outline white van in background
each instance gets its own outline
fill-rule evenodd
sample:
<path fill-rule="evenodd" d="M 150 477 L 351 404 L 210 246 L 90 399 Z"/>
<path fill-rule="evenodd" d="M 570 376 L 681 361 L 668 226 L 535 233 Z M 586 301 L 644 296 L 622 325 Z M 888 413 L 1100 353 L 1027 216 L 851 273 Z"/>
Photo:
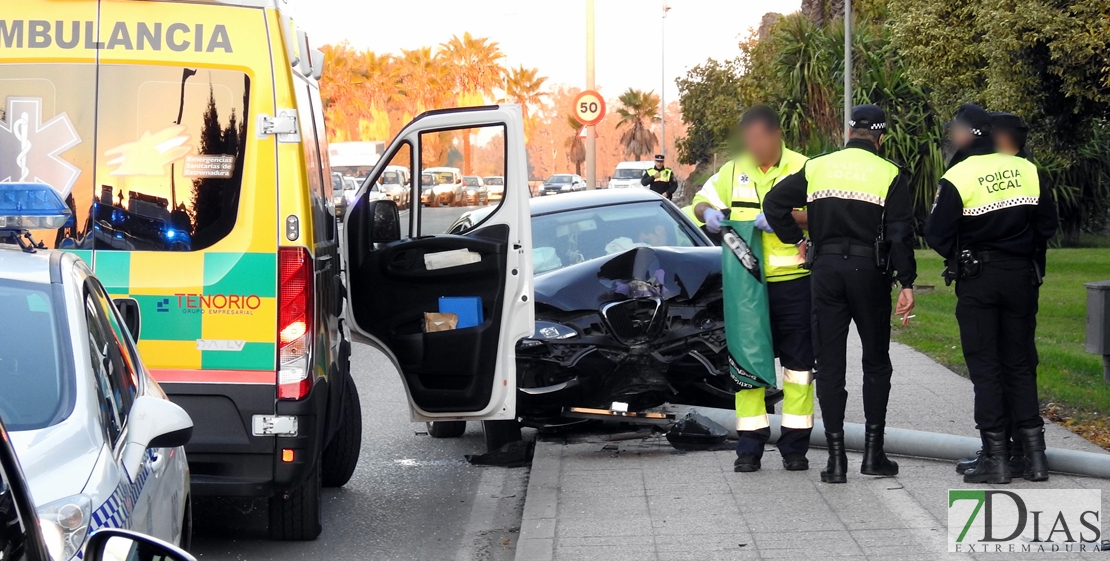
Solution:
<path fill-rule="evenodd" d="M 654 166 L 654 161 L 650 160 L 646 161 L 631 161 L 621 162 L 617 164 L 609 183 L 609 189 L 618 188 L 641 187 L 641 178 L 645 170 Z"/>
<path fill-rule="evenodd" d="M 329 158 L 332 171 L 340 173 L 345 176 L 357 178 L 360 183 L 369 175 L 373 167 L 378 161 L 385 148 L 385 143 L 381 141 L 356 141 L 352 142 L 341 142 L 331 143 L 328 147 Z"/>

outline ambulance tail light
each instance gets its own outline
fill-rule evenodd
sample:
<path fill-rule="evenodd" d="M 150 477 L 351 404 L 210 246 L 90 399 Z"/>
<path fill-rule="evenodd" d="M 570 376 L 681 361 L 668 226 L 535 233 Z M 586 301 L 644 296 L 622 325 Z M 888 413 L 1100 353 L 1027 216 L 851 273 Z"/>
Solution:
<path fill-rule="evenodd" d="M 312 259 L 307 249 L 300 247 L 281 247 L 278 253 L 278 363 L 278 400 L 297 400 L 305 398 L 311 389 L 312 381 L 310 360 L 314 331 L 314 295 Z"/>

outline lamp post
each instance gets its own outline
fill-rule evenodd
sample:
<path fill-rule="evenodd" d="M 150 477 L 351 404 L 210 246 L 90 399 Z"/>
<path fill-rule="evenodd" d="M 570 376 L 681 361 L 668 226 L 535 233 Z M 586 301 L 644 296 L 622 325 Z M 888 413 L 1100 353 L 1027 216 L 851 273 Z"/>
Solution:
<path fill-rule="evenodd" d="M 847 143 L 848 139 L 849 123 L 852 106 L 852 15 L 851 0 L 844 0 L 844 29 L 845 33 L 844 48 L 844 125 L 844 142 Z"/>
<path fill-rule="evenodd" d="M 665 56 L 666 52 L 665 45 L 665 21 L 670 7 L 665 0 L 663 0 L 662 8 L 661 29 L 661 90 L 660 94 L 661 106 L 661 140 L 660 153 L 666 156 L 666 115 L 665 92 L 666 85 L 665 64 Z"/>
<path fill-rule="evenodd" d="M 586 90 L 595 91 L 594 42 L 594 0 L 586 0 Z M 596 138 L 594 127 L 586 127 L 585 149 L 586 153 L 585 163 L 586 169 L 587 189 L 592 190 L 596 188 Z"/>

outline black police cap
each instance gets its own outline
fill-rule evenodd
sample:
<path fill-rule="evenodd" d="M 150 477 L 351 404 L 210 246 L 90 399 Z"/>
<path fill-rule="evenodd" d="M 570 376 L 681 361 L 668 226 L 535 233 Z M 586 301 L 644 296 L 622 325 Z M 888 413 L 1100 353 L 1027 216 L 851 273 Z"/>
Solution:
<path fill-rule="evenodd" d="M 981 107 L 974 104 L 963 104 L 957 110 L 952 120 L 948 124 L 959 124 L 968 127 L 975 136 L 984 136 L 989 135 L 992 127 L 992 121 L 991 114 Z"/>
<path fill-rule="evenodd" d="M 654 161 L 659 162 L 664 162 L 664 156 L 661 154 L 656 154 L 654 157 Z"/>
<path fill-rule="evenodd" d="M 1028 126 L 1020 116 L 1011 113 L 1003 112 L 995 112 L 991 114 L 991 124 L 993 130 L 1001 130 L 1024 131 L 1028 131 Z"/>
<path fill-rule="evenodd" d="M 872 104 L 864 104 L 856 106 L 852 109 L 849 122 L 850 127 L 857 129 L 864 129 L 878 131 L 885 131 L 886 127 L 886 120 L 885 113 L 879 106 Z"/>

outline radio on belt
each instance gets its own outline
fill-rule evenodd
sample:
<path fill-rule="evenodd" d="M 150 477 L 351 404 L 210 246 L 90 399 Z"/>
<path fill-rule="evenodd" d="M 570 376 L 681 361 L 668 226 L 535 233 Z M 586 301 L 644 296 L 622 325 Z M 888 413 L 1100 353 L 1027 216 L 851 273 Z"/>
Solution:
<path fill-rule="evenodd" d="M 298 433 L 298 419 L 294 416 L 280 416 L 254 415 L 252 418 L 252 433 L 256 436 L 296 436 Z"/>

